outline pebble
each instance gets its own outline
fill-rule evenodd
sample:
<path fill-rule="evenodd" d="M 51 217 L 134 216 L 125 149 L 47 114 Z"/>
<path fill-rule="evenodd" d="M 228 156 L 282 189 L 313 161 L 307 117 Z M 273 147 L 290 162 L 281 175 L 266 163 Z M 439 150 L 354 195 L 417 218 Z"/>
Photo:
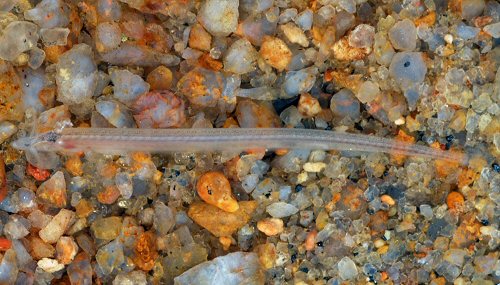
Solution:
<path fill-rule="evenodd" d="M 254 201 L 241 201 L 239 204 L 239 209 L 232 213 L 224 211 L 212 205 L 200 202 L 195 202 L 189 207 L 188 216 L 196 223 L 209 231 L 216 237 L 229 236 L 231 235 L 246 224 L 247 224 L 256 208 L 258 204 Z"/>
<path fill-rule="evenodd" d="M 131 106 L 135 102 L 139 96 L 148 92 L 150 87 L 148 83 L 144 81 L 141 77 L 127 70 L 113 70 L 110 75 L 111 81 L 114 85 L 113 89 L 114 91 L 113 96 L 120 102 L 127 106 Z"/>
<path fill-rule="evenodd" d="M 63 234 L 69 227 L 73 221 L 75 215 L 74 212 L 65 209 L 61 209 L 58 214 L 53 217 L 47 225 L 40 230 L 39 235 L 42 240 L 47 243 L 52 244 L 56 243 Z"/>
<path fill-rule="evenodd" d="M 283 32 L 286 38 L 292 43 L 297 44 L 305 48 L 309 46 L 309 42 L 305 34 L 302 29 L 297 26 L 293 23 L 290 22 L 288 23 L 280 26 L 280 28 Z"/>
<path fill-rule="evenodd" d="M 90 229 L 94 237 L 99 239 L 106 240 L 113 240 L 119 236 L 122 225 L 122 217 L 112 216 L 111 217 L 101 218 L 96 220 L 91 224 Z"/>
<path fill-rule="evenodd" d="M 74 47 L 60 56 L 56 68 L 56 81 L 58 89 L 57 97 L 58 101 L 68 105 L 81 104 L 86 100 L 91 98 L 97 85 L 97 67 L 94 61 L 91 47 L 85 44 L 79 44 Z"/>
<path fill-rule="evenodd" d="M 396 22 L 393 27 L 389 30 L 388 35 L 391 42 L 394 48 L 398 50 L 407 51 L 411 51 L 415 50 L 417 42 L 417 32 L 415 24 L 410 19 L 406 19 Z"/>
<path fill-rule="evenodd" d="M 350 280 L 355 279 L 358 274 L 358 270 L 356 264 L 348 257 L 343 257 L 338 263 L 337 265 L 339 272 L 340 277 L 344 280 Z"/>
<path fill-rule="evenodd" d="M 194 49 L 197 49 L 203 51 L 210 51 L 211 47 L 212 40 L 212 36 L 204 29 L 202 25 L 197 23 L 198 24 L 193 25 L 191 28 L 189 36 L 189 46 Z"/>
<path fill-rule="evenodd" d="M 330 101 L 330 109 L 335 117 L 343 118 L 348 117 L 352 119 L 357 119 L 360 115 L 360 104 L 353 93 L 353 92 L 347 89 L 342 89 L 333 95 Z"/>
<path fill-rule="evenodd" d="M 40 35 L 43 42 L 46 46 L 65 46 L 67 43 L 67 38 L 70 32 L 70 30 L 66 28 L 54 28 L 50 29 L 41 29 L 40 31 Z"/>
<path fill-rule="evenodd" d="M 258 255 L 256 253 L 234 252 L 200 264 L 188 270 L 174 279 L 175 284 L 181 285 L 194 284 L 201 284 L 201 283 L 209 285 L 224 284 L 230 285 L 247 284 L 264 284 L 264 274 L 260 264 Z M 216 271 L 221 273 L 219 274 L 212 274 Z M 211 276 L 212 277 L 207 279 L 207 276 Z"/>
<path fill-rule="evenodd" d="M 283 232 L 284 228 L 284 225 L 283 220 L 276 218 L 266 218 L 268 219 L 263 219 L 258 221 L 257 223 L 257 227 L 259 231 L 263 232 L 264 234 L 268 236 L 272 236 L 277 235 Z"/>
<path fill-rule="evenodd" d="M 13 123 L 6 121 L 2 121 L 4 122 L 0 122 L 0 143 L 2 143 L 4 142 L 17 132 L 17 127 Z"/>
<path fill-rule="evenodd" d="M 371 48 L 373 44 L 375 35 L 375 28 L 369 25 L 365 24 L 359 24 L 349 35 L 349 45 L 356 48 Z"/>
<path fill-rule="evenodd" d="M 96 103 L 96 110 L 102 117 L 106 119 L 109 124 L 118 128 L 134 128 L 136 125 L 134 118 L 125 105 L 122 104 L 115 101 L 106 101 L 104 100 Z"/>
<path fill-rule="evenodd" d="M 427 71 L 427 67 L 422 57 L 421 53 L 417 52 L 400 52 L 395 54 L 392 60 L 389 68 L 390 76 L 396 80 L 403 89 L 407 86 L 409 86 L 423 82 L 425 78 Z"/>
<path fill-rule="evenodd" d="M 290 216 L 296 214 L 300 210 L 293 205 L 283 202 L 276 202 L 266 207 L 266 212 L 274 218 L 282 218 Z"/>
<path fill-rule="evenodd" d="M 304 93 L 300 95 L 300 97 L 298 105 L 298 111 L 304 116 L 309 117 L 313 117 L 319 114 L 322 110 L 322 109 L 318 100 L 310 94 L 308 93 Z"/>
<path fill-rule="evenodd" d="M 42 202 L 52 206 L 60 208 L 64 208 L 67 204 L 66 182 L 63 174 L 60 170 L 50 177 L 50 179 L 42 183 L 38 188 L 37 192 L 37 196 Z"/>
<path fill-rule="evenodd" d="M 29 50 L 36 46 L 39 37 L 38 32 L 38 26 L 30 22 L 24 21 L 12 21 L 8 26 L 4 28 L 0 37 L 0 59 L 11 61 L 15 60 L 19 56 L 24 52 Z"/>
<path fill-rule="evenodd" d="M 167 90 L 171 88 L 173 83 L 173 73 L 168 67 L 161 65 L 152 70 L 147 76 L 146 81 L 150 86 L 150 90 Z"/>
<path fill-rule="evenodd" d="M 233 196 L 231 188 L 229 181 L 223 173 L 214 171 L 210 171 L 200 176 L 196 185 L 197 192 L 202 200 L 209 204 L 217 207 L 224 211 L 229 212 L 236 212 L 239 208 L 238 202 Z"/>
<path fill-rule="evenodd" d="M 264 60 L 268 64 L 279 71 L 283 71 L 288 66 L 291 61 L 292 57 L 292 53 L 291 51 L 284 41 L 278 38 L 268 36 L 264 36 L 262 44 L 259 51 L 260 55 Z"/>
<path fill-rule="evenodd" d="M 153 226 L 156 230 L 158 234 L 163 235 L 167 234 L 173 227 L 175 223 L 174 216 L 174 211 L 163 203 L 161 202 L 156 202 L 154 206 Z"/>
<path fill-rule="evenodd" d="M 61 270 L 64 269 L 64 264 L 59 263 L 58 261 L 54 259 L 44 258 L 37 262 L 38 267 L 45 271 L 49 273 L 53 273 Z"/>
<path fill-rule="evenodd" d="M 146 93 L 137 98 L 137 100 L 133 103 L 132 108 L 134 112 L 133 116 L 139 128 L 162 128 L 181 127 L 186 121 L 184 101 L 168 90 L 164 90 L 162 91 L 154 91 Z"/>
<path fill-rule="evenodd" d="M 256 64 L 258 56 L 258 53 L 252 45 L 247 39 L 239 39 L 232 44 L 228 49 L 224 58 L 224 70 L 234 73 L 239 74 L 245 74 L 254 71 L 256 68 Z"/>
<path fill-rule="evenodd" d="M 118 24 L 113 22 L 105 22 L 99 24 L 96 28 L 96 47 L 97 51 L 101 52 L 105 52 L 110 51 L 118 47 L 121 43 L 121 30 Z"/>
<path fill-rule="evenodd" d="M 202 5 L 199 12 L 198 19 L 209 33 L 216 37 L 225 37 L 236 31 L 239 14 L 238 10 L 239 4 L 239 0 L 207 0 Z"/>
<path fill-rule="evenodd" d="M 65 3 L 61 0 L 44 0 L 40 2 L 32 9 L 25 11 L 24 16 L 26 19 L 35 22 L 39 26 L 43 28 L 47 28 L 64 27 L 68 25 L 70 20 L 67 14 L 67 7 Z"/>
<path fill-rule="evenodd" d="M 486 25 L 483 29 L 484 31 L 490 35 L 495 38 L 500 38 L 500 22 L 488 25 Z"/>
<path fill-rule="evenodd" d="M 326 164 L 322 162 L 308 162 L 303 165 L 303 167 L 304 171 L 309 172 L 316 173 L 320 172 L 326 168 Z"/>
<path fill-rule="evenodd" d="M 56 248 L 56 258 L 58 262 L 62 264 L 67 265 L 71 263 L 75 257 L 78 251 L 78 246 L 72 237 L 67 237 L 63 236 L 57 241 Z"/>

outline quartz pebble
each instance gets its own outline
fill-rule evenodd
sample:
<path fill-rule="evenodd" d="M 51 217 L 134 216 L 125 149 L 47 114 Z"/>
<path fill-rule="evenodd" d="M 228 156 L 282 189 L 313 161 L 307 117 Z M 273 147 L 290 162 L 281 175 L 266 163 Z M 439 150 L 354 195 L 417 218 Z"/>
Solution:
<path fill-rule="evenodd" d="M 364 24 L 360 24 L 350 33 L 349 38 L 349 45 L 356 48 L 367 48 L 371 47 L 374 41 L 375 32 L 375 28 L 369 25 Z"/>
<path fill-rule="evenodd" d="M 58 214 L 54 216 L 50 222 L 43 228 L 40 230 L 39 235 L 42 240 L 47 243 L 51 244 L 56 243 L 63 234 L 69 227 L 73 220 L 74 216 L 74 212 L 65 209 L 61 209 Z"/>
<path fill-rule="evenodd" d="M 144 81 L 140 76 L 134 74 L 127 70 L 114 70 L 110 75 L 111 80 L 114 85 L 114 91 L 113 95 L 117 100 L 126 105 L 129 106 L 141 95 L 149 91 L 149 84 Z"/>
<path fill-rule="evenodd" d="M 226 255 L 218 257 L 210 261 L 205 262 L 192 268 L 174 279 L 174 284 L 178 285 L 191 284 L 198 284 L 202 283 L 207 284 L 219 284 L 223 283 L 228 285 L 245 284 L 262 284 L 264 281 L 264 277 L 258 257 L 256 253 L 235 252 Z M 213 273 L 217 271 L 217 275 Z"/>
<path fill-rule="evenodd" d="M 389 31 L 388 35 L 391 42 L 395 49 L 399 50 L 408 51 L 413 51 L 416 47 L 417 33 L 415 25 L 412 21 L 408 19 L 404 19 L 404 20 L 397 22 Z"/>
<path fill-rule="evenodd" d="M 274 218 L 282 218 L 290 216 L 296 214 L 299 210 L 294 206 L 290 204 L 283 202 L 277 202 L 270 205 L 266 208 L 266 212 Z"/>
<path fill-rule="evenodd" d="M 71 50 L 63 54 L 59 59 L 57 66 L 56 80 L 58 88 L 58 94 L 57 99 L 62 102 L 69 105 L 78 104 L 82 103 L 92 96 L 97 83 L 97 67 L 94 61 L 91 47 L 85 44 L 79 44 L 71 49 Z"/>
<path fill-rule="evenodd" d="M 238 74 L 244 74 L 255 70 L 258 53 L 249 41 L 245 39 L 241 39 L 234 42 L 228 49 L 224 59 L 224 70 L 231 72 Z"/>
<path fill-rule="evenodd" d="M 24 52 L 29 50 L 35 46 L 39 38 L 38 33 L 38 27 L 34 24 L 30 22 L 24 21 L 14 21 L 9 24 L 2 32 L 0 35 L 0 59 L 8 60 L 11 61 L 15 59 Z"/>
<path fill-rule="evenodd" d="M 216 0 L 209 0 L 204 2 L 200 10 L 199 14 L 198 19 L 209 33 L 210 33 L 214 36 L 227 36 L 232 33 L 236 31 L 238 20 L 239 13 L 238 10 L 239 5 L 239 1 L 235 0 L 228 0 L 224 1 Z"/>
<path fill-rule="evenodd" d="M 338 268 L 340 277 L 344 280 L 351 280 L 355 278 L 358 274 L 358 270 L 356 264 L 348 257 L 343 257 L 339 262 L 337 266 Z"/>

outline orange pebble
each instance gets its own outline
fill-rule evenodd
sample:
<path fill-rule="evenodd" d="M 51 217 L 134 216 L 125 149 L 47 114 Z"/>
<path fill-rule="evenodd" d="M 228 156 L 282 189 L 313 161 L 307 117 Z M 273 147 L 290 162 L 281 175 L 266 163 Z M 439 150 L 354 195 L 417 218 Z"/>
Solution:
<path fill-rule="evenodd" d="M 155 235 L 151 232 L 143 232 L 139 237 L 135 245 L 133 259 L 136 265 L 141 269 L 145 271 L 149 271 L 154 267 L 155 261 L 158 256 L 156 245 L 156 239 Z"/>
<path fill-rule="evenodd" d="M 395 205 L 395 201 L 394 200 L 391 196 L 385 194 L 380 197 L 380 198 L 382 202 L 390 206 L 391 206 Z"/>
<path fill-rule="evenodd" d="M 5 238 L 0 238 L 0 251 L 5 251 L 11 248 L 12 244 L 13 243 L 9 240 Z"/>
<path fill-rule="evenodd" d="M 290 151 L 287 149 L 279 149 L 275 150 L 276 155 L 281 156 L 282 156 L 288 153 Z"/>
<path fill-rule="evenodd" d="M 316 230 L 312 230 L 307 236 L 305 242 L 305 246 L 306 250 L 310 251 L 315 249 L 316 244 L 315 239 L 317 235 L 317 231 Z"/>
<path fill-rule="evenodd" d="M 50 178 L 50 172 L 47 170 L 38 168 L 30 164 L 28 164 L 27 169 L 26 168 L 27 173 L 33 177 L 38 181 L 45 181 L 49 176 Z"/>
<path fill-rule="evenodd" d="M 238 210 L 239 206 L 237 201 L 232 195 L 231 187 L 228 180 L 223 173 L 215 171 L 211 171 L 202 175 L 198 181 L 196 187 L 198 195 L 207 203 L 215 206 L 227 212 L 234 212 Z"/>
<path fill-rule="evenodd" d="M 116 174 L 118 169 L 114 162 L 109 162 L 105 164 L 100 171 L 100 175 L 104 177 L 105 178 L 113 178 Z"/>
<path fill-rule="evenodd" d="M 231 237 L 223 236 L 219 238 L 219 241 L 223 247 L 224 250 L 228 250 L 230 248 L 232 241 Z"/>
<path fill-rule="evenodd" d="M 83 170 L 82 168 L 83 164 L 79 156 L 75 155 L 73 155 L 66 161 L 65 166 L 65 167 L 71 175 L 76 176 L 80 176 L 83 174 Z"/>
<path fill-rule="evenodd" d="M 273 236 L 281 233 L 284 229 L 284 221 L 278 218 L 266 218 L 268 219 L 263 219 L 257 222 L 257 226 L 258 230 L 262 232 L 268 236 Z"/>
<path fill-rule="evenodd" d="M 104 191 L 101 192 L 97 194 L 97 199 L 100 203 L 105 204 L 111 204 L 115 202 L 120 196 L 121 194 L 119 190 L 116 186 L 112 185 L 114 186 L 107 186 Z"/>
<path fill-rule="evenodd" d="M 156 68 L 147 75 L 146 81 L 150 84 L 151 90 L 163 90 L 170 89 L 172 85 L 173 75 L 170 69 L 164 66 L 159 66 Z"/>
<path fill-rule="evenodd" d="M 461 210 L 464 204 L 464 198 L 462 194 L 458 192 L 454 191 L 448 194 L 446 202 L 450 210 Z"/>

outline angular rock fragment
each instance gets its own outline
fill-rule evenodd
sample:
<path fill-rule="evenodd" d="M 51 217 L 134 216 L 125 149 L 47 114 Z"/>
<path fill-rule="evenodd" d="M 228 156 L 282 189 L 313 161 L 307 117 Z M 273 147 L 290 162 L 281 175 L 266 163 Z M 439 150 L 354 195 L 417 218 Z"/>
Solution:
<path fill-rule="evenodd" d="M 198 224 L 206 229 L 214 235 L 218 237 L 227 236 L 231 235 L 246 224 L 247 224 L 251 217 L 257 206 L 257 201 L 243 201 L 239 203 L 239 209 L 233 213 L 226 212 L 214 206 L 200 202 L 196 202 L 191 205 L 188 212 L 189 217 L 195 221 Z"/>
<path fill-rule="evenodd" d="M 210 285 L 223 284 L 229 285 L 248 284 L 264 284 L 264 274 L 260 264 L 258 255 L 256 253 L 234 252 L 197 265 L 174 279 L 174 284 L 177 285 L 200 284 Z"/>

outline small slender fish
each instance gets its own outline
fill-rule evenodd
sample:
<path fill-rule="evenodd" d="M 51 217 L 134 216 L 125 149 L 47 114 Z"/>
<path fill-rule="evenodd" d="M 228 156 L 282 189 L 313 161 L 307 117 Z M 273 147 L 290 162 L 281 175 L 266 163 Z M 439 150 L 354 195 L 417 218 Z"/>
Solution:
<path fill-rule="evenodd" d="M 41 151 L 93 151 L 112 154 L 134 151 L 157 152 L 188 151 L 192 152 L 207 151 L 243 150 L 253 148 L 280 149 L 309 149 L 372 152 L 378 152 L 431 158 L 462 163 L 466 163 L 466 156 L 461 153 L 436 149 L 425 146 L 375 136 L 323 130 L 276 128 L 269 129 L 263 128 L 235 128 L 191 129 L 143 129 L 121 128 L 65 128 L 59 133 L 48 133 L 39 135 L 36 139 L 32 138 L 24 141 L 17 141 L 14 146 L 21 149 L 31 147 Z"/>

